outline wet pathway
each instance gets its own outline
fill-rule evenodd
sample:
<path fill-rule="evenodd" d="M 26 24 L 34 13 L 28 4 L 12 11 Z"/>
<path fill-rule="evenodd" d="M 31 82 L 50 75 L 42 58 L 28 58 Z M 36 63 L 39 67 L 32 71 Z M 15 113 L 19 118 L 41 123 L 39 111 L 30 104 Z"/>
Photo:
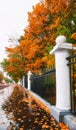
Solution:
<path fill-rule="evenodd" d="M 11 88 L 9 89 L 9 85 L 5 84 L 1 84 L 0 82 L 0 130 L 7 130 L 8 127 L 10 123 L 10 121 L 7 117 L 4 110 L 2 109 L 2 105 L 3 105 L 8 95 L 11 95 L 8 93 L 11 93 L 11 91 L 9 91 Z M 5 91 L 4 89 L 5 89 L 6 89 Z M 8 89 L 8 92 L 7 90 Z"/>
<path fill-rule="evenodd" d="M 3 109 L 2 111 L 2 105 L 4 101 L 4 99 L 0 99 L 0 130 L 7 130 L 7 126 L 8 127 L 10 122 L 7 118 L 5 113 Z"/>
<path fill-rule="evenodd" d="M 58 123 L 56 121 L 50 113 L 49 109 L 42 103 L 37 99 L 35 98 L 27 91 L 18 86 L 16 86 L 13 93 L 12 94 L 9 99 L 9 101 L 6 101 L 3 105 L 3 107 L 2 107 L 5 112 L 9 121 L 10 120 L 12 121 L 9 126 L 7 130 L 70 130 L 66 126 L 62 124 L 63 125 L 63 129 L 62 126 Z"/>

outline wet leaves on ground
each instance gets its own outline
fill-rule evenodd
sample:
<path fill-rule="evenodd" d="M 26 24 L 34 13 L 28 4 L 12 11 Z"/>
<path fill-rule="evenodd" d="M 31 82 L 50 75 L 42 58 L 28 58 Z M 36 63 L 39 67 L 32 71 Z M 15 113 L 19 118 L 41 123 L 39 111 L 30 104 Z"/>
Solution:
<path fill-rule="evenodd" d="M 6 100 L 2 107 L 6 114 L 8 119 L 10 120 L 10 124 L 8 128 L 8 130 L 69 130 L 68 126 L 67 126 L 62 123 L 57 123 L 56 121 L 50 113 L 50 110 L 42 103 L 37 99 L 35 98 L 26 90 L 17 85 L 14 90 L 12 94 L 9 98 L 10 99 Z"/>

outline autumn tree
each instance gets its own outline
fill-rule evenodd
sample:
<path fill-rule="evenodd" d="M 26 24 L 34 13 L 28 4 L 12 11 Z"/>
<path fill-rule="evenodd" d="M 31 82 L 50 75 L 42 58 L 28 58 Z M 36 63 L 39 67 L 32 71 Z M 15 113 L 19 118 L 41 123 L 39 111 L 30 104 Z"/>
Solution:
<path fill-rule="evenodd" d="M 48 60 L 47 62 L 47 58 L 46 55 L 48 55 L 44 53 L 46 52 L 47 54 L 45 44 L 41 44 L 40 40 L 39 39 L 35 39 L 34 36 L 30 36 L 30 38 L 26 36 L 25 35 L 26 38 L 25 39 L 21 41 L 20 46 L 22 50 L 22 54 L 25 59 L 26 59 L 25 64 L 25 72 L 29 71 L 30 70 L 33 72 L 38 72 L 39 70 L 39 73 L 41 69 L 44 69 L 47 64 Z"/>
<path fill-rule="evenodd" d="M 45 3 L 39 3 L 41 4 L 37 4 L 37 5 L 34 9 L 33 7 L 33 12 L 28 13 L 28 20 L 29 24 L 27 28 L 25 29 L 25 33 L 22 40 L 21 39 L 20 46 L 24 49 L 22 49 L 24 54 L 24 58 L 25 56 L 27 60 L 28 61 L 26 65 L 26 68 L 25 69 L 31 70 L 35 72 L 36 70 L 36 72 L 41 70 L 45 68 L 47 67 L 45 66 L 49 66 L 52 62 L 52 55 L 51 57 L 49 53 L 51 48 L 51 46 L 50 45 L 54 42 L 50 43 L 50 38 L 52 42 L 54 38 L 52 35 L 49 39 L 50 33 L 49 35 L 49 30 L 47 28 L 49 24 L 49 11 L 44 4 Z"/>
<path fill-rule="evenodd" d="M 17 45 L 16 47 L 10 48 L 7 47 L 6 50 L 7 53 L 8 51 L 8 56 L 7 54 L 8 58 L 6 59 L 4 59 L 4 60 L 1 64 L 5 72 L 6 70 L 7 73 L 11 78 L 17 82 L 20 78 L 21 79 L 24 74 L 24 69 L 25 65 L 24 64 L 25 60 L 23 58 L 21 54 L 21 50 L 19 46 Z"/>
<path fill-rule="evenodd" d="M 21 37 L 19 46 L 17 46 L 13 48 L 8 48 L 6 49 L 9 54 L 8 57 L 7 61 L 6 59 L 8 66 L 6 67 L 4 67 L 7 72 L 14 78 L 14 77 L 18 77 L 18 79 L 22 77 L 23 74 L 24 76 L 27 72 L 29 70 L 36 73 L 36 72 L 40 72 L 44 69 L 47 68 L 53 64 L 54 64 L 54 59 L 49 53 L 52 48 L 55 44 L 55 40 L 58 35 L 64 35 L 68 38 L 68 42 L 73 42 L 73 38 L 71 38 L 71 35 L 76 32 L 76 1 L 74 0 L 43 0 L 34 7 L 32 12 L 28 12 L 28 25 L 24 30 L 24 35 Z"/>
<path fill-rule="evenodd" d="M 72 18 L 71 16 L 74 9 L 75 11 L 75 6 L 72 7 L 71 4 L 75 5 L 76 2 L 72 3 L 72 1 L 70 0 L 68 2 L 65 0 L 48 0 L 50 1 L 46 0 L 39 3 L 34 7 L 33 6 L 33 11 L 28 13 L 28 22 L 29 22 L 28 26 L 25 30 L 25 33 L 23 37 L 23 40 L 21 40 L 20 45 L 23 46 L 24 46 L 22 50 L 25 52 L 24 55 L 26 58 L 28 62 L 27 61 L 26 68 L 27 68 L 31 70 L 35 69 L 36 71 L 40 69 L 45 68 L 52 64 L 53 64 L 54 60 L 49 54 L 50 51 L 52 47 L 55 43 L 55 39 L 57 35 L 64 35 L 68 38 L 68 42 L 69 41 L 71 34 L 74 32 L 75 28 L 74 30 L 75 23 L 73 19 L 75 19 L 74 17 Z M 71 28 L 69 27 L 69 23 L 71 24 Z M 27 51 L 27 47 L 28 45 L 28 49 Z M 28 57 L 27 59 L 27 55 L 28 53 Z M 73 21 L 74 23 L 74 24 L 72 23 Z M 39 46 L 38 48 L 36 47 Z"/>

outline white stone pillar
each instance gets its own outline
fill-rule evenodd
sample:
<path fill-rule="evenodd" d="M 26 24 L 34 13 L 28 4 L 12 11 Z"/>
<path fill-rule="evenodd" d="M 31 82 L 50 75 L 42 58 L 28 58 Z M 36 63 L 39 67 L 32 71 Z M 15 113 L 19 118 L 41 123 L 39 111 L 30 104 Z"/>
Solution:
<path fill-rule="evenodd" d="M 70 98 L 71 100 L 70 93 L 70 79 L 69 70 L 69 66 L 67 66 L 68 61 L 66 59 L 69 55 L 69 50 L 72 50 L 73 48 L 71 43 L 64 43 L 66 42 L 66 38 L 63 36 L 59 36 L 56 40 L 56 45 L 50 53 L 51 54 L 55 54 L 55 58 L 56 70 L 56 107 L 62 110 L 70 110 L 71 108 L 71 103 Z"/>
<path fill-rule="evenodd" d="M 69 55 L 68 51 L 66 50 L 67 51 L 62 50 L 64 51 L 60 51 L 55 54 L 56 64 L 56 107 L 60 109 L 68 110 L 71 109 L 70 98 L 71 100 L 70 95 L 70 81 L 69 70 L 69 66 L 67 66 L 67 60 L 66 59 Z"/>
<path fill-rule="evenodd" d="M 30 78 L 32 74 L 31 71 L 28 71 L 27 75 L 28 77 L 28 90 L 31 90 L 31 82 Z"/>
<path fill-rule="evenodd" d="M 25 87 L 25 76 L 23 76 L 23 82 L 22 80 L 23 84 L 23 87 Z"/>

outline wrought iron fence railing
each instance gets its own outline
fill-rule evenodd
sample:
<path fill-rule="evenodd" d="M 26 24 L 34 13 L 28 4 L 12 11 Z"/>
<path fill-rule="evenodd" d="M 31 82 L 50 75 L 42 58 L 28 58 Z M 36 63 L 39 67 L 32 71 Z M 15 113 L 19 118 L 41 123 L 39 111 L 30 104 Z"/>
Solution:
<path fill-rule="evenodd" d="M 71 56 L 67 57 L 68 63 L 70 70 L 70 89 L 71 91 L 70 90 L 71 94 L 71 109 L 72 113 L 74 113 L 75 115 L 76 111 L 76 54 L 72 54 Z"/>
<path fill-rule="evenodd" d="M 52 70 L 44 72 L 42 75 L 32 75 L 31 78 L 31 90 L 35 92 L 36 93 L 49 102 L 53 105 L 57 104 L 56 103 L 56 90 L 55 75 L 55 69 Z"/>

